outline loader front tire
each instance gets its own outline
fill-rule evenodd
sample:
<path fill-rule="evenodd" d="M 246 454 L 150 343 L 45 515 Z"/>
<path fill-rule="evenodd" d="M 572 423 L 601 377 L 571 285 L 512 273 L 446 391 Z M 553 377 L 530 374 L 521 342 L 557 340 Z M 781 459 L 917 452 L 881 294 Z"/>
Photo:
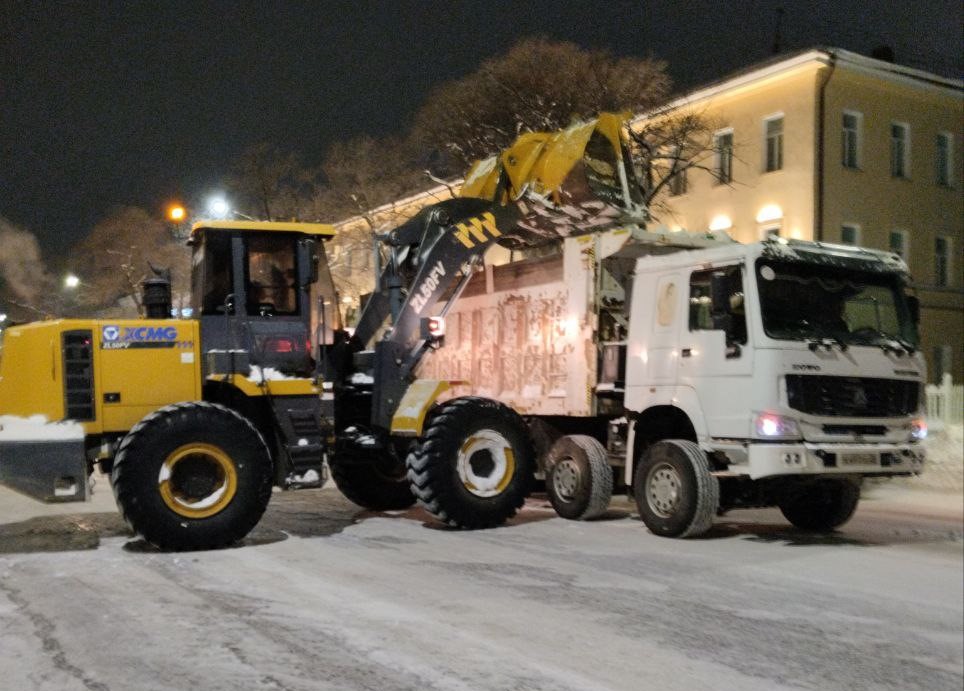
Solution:
<path fill-rule="evenodd" d="M 341 493 L 352 502 L 364 508 L 376 511 L 401 510 L 413 505 L 416 499 L 409 486 L 405 463 L 390 452 L 384 450 L 380 452 L 384 457 L 375 457 L 362 459 L 354 458 L 347 462 L 331 461 L 332 477 Z"/>
<path fill-rule="evenodd" d="M 461 397 L 442 403 L 433 410 L 424 433 L 407 457 L 408 476 L 413 490 L 419 501 L 435 518 L 450 526 L 466 529 L 488 528 L 500 525 L 513 516 L 523 504 L 531 485 L 535 455 L 525 422 L 514 410 L 496 401 L 474 397 Z"/>
<path fill-rule="evenodd" d="M 249 421 L 234 411 L 220 405 L 204 402 L 188 402 L 166 406 L 143 418 L 122 440 L 113 464 L 111 480 L 116 500 L 128 525 L 148 542 L 164 550 L 188 550 L 220 548 L 236 543 L 250 532 L 263 515 L 271 495 L 273 471 L 269 452 L 261 435 Z"/>
<path fill-rule="evenodd" d="M 711 473 L 707 457 L 697 444 L 687 440 L 664 440 L 651 445 L 642 456 L 634 473 L 633 493 L 641 518 L 650 531 L 659 536 L 684 538 L 698 536 L 710 529 L 719 504 L 719 482 Z"/>
<path fill-rule="evenodd" d="M 608 508 L 612 494 L 613 484 L 613 475 L 606 450 L 598 440 L 593 437 L 584 435 L 567 435 L 560 438 L 554 443 L 547 456 L 546 489 L 551 504 L 559 516 L 573 520 L 589 520 L 603 515 Z"/>

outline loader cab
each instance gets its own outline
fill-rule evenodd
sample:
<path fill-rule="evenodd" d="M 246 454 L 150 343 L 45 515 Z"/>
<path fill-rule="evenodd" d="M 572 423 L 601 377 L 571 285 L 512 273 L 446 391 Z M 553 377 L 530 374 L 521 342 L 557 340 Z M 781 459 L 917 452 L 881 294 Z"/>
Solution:
<path fill-rule="evenodd" d="M 323 224 L 240 221 L 208 221 L 195 224 L 192 230 L 192 305 L 195 316 L 200 320 L 205 375 L 229 371 L 247 374 L 253 365 L 293 376 L 305 376 L 311 373 L 319 339 L 338 326 L 335 294 L 322 242 L 334 235 L 333 226 Z"/>

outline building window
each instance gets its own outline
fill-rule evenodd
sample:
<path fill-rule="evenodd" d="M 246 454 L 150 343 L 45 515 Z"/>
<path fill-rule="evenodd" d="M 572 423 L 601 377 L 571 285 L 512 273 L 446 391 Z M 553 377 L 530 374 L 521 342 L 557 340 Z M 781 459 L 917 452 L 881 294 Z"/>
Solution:
<path fill-rule="evenodd" d="M 903 259 L 905 263 L 909 263 L 908 244 L 908 232 L 905 230 L 893 230 L 889 233 L 888 246 L 889 250 Z"/>
<path fill-rule="evenodd" d="M 860 244 L 860 226 L 853 224 L 843 224 L 841 227 L 841 241 L 843 244 L 856 246 Z"/>
<path fill-rule="evenodd" d="M 723 184 L 730 183 L 732 179 L 733 149 L 733 130 L 727 130 L 716 133 L 714 140 L 714 145 L 716 156 L 715 174 L 718 182 Z"/>
<path fill-rule="evenodd" d="M 951 238 L 943 236 L 939 236 L 935 238 L 935 284 L 939 287 L 946 287 L 950 286 L 951 267 Z"/>
<path fill-rule="evenodd" d="M 934 383 L 941 384 L 945 373 L 949 375 L 953 372 L 953 349 L 951 345 L 943 344 L 933 346 L 932 357 L 931 379 Z"/>
<path fill-rule="evenodd" d="M 946 187 L 952 187 L 953 153 L 953 137 L 950 133 L 942 132 L 937 134 L 936 141 L 936 154 L 935 159 L 937 184 Z"/>
<path fill-rule="evenodd" d="M 901 123 L 891 123 L 891 175 L 895 178 L 908 178 L 910 165 L 910 130 L 909 125 Z"/>
<path fill-rule="evenodd" d="M 765 173 L 783 169 L 783 115 L 769 118 L 764 121 L 765 141 L 765 150 L 766 154 L 765 163 Z"/>
<path fill-rule="evenodd" d="M 688 182 L 687 169 L 680 153 L 679 147 L 672 149 L 671 155 L 671 164 L 669 186 L 669 191 L 671 196 L 678 196 L 684 194 L 688 191 Z"/>
<path fill-rule="evenodd" d="M 860 138 L 861 124 L 862 117 L 860 113 L 849 111 L 844 111 L 842 121 L 842 163 L 844 167 L 854 169 L 859 169 Z"/>

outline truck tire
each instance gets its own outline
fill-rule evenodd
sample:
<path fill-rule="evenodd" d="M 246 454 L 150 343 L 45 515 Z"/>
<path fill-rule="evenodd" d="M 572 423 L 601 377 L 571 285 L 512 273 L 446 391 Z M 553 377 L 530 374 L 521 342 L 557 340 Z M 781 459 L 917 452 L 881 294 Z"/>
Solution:
<path fill-rule="evenodd" d="M 112 469 L 111 480 L 116 500 L 128 525 L 148 542 L 164 550 L 212 549 L 231 545 L 246 536 L 262 517 L 271 496 L 273 471 L 271 458 L 262 436 L 249 421 L 231 409 L 208 402 L 188 402 L 166 406 L 147 416 L 134 426 L 121 442 Z"/>
<path fill-rule="evenodd" d="M 407 457 L 408 476 L 413 490 L 419 501 L 435 518 L 450 526 L 467 529 L 495 527 L 516 514 L 528 493 L 533 472 L 534 452 L 525 423 L 514 410 L 498 402 L 478 397 L 461 397 L 442 403 L 433 410 L 424 433 Z"/>
<path fill-rule="evenodd" d="M 719 505 L 719 483 L 711 473 L 707 457 L 697 444 L 686 440 L 665 440 L 652 444 L 642 456 L 634 474 L 633 492 L 640 515 L 646 526 L 656 535 L 668 537 L 691 537 L 703 534 L 710 528 Z"/>
<path fill-rule="evenodd" d="M 335 459 L 331 463 L 332 477 L 341 493 L 352 502 L 364 508 L 376 511 L 399 510 L 405 509 L 413 505 L 417 499 L 410 489 L 406 464 L 389 451 L 381 451 L 384 457 L 365 459 L 354 458 L 349 462 L 339 462 Z"/>
<path fill-rule="evenodd" d="M 844 524 L 851 518 L 857 507 L 860 496 L 860 483 L 850 478 L 827 478 L 795 489 L 782 498 L 778 505 L 785 518 L 796 527 L 804 530 L 818 532 L 828 532 Z"/>
<path fill-rule="evenodd" d="M 559 516 L 573 520 L 589 520 L 600 516 L 608 510 L 613 488 L 613 475 L 606 450 L 596 438 L 585 435 L 568 435 L 559 438 L 552 447 L 547 456 L 546 489 L 550 502 Z"/>

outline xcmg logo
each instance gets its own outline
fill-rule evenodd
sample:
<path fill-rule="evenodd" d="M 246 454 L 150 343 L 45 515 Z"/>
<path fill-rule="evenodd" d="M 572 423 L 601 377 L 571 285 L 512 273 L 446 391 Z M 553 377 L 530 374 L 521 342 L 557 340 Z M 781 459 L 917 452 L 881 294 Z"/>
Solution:
<path fill-rule="evenodd" d="M 177 342 L 178 336 L 176 327 L 170 326 L 159 326 L 121 327 L 114 325 L 107 325 L 102 328 L 102 340 L 101 345 L 103 349 L 119 349 L 135 347 L 174 347 Z"/>

